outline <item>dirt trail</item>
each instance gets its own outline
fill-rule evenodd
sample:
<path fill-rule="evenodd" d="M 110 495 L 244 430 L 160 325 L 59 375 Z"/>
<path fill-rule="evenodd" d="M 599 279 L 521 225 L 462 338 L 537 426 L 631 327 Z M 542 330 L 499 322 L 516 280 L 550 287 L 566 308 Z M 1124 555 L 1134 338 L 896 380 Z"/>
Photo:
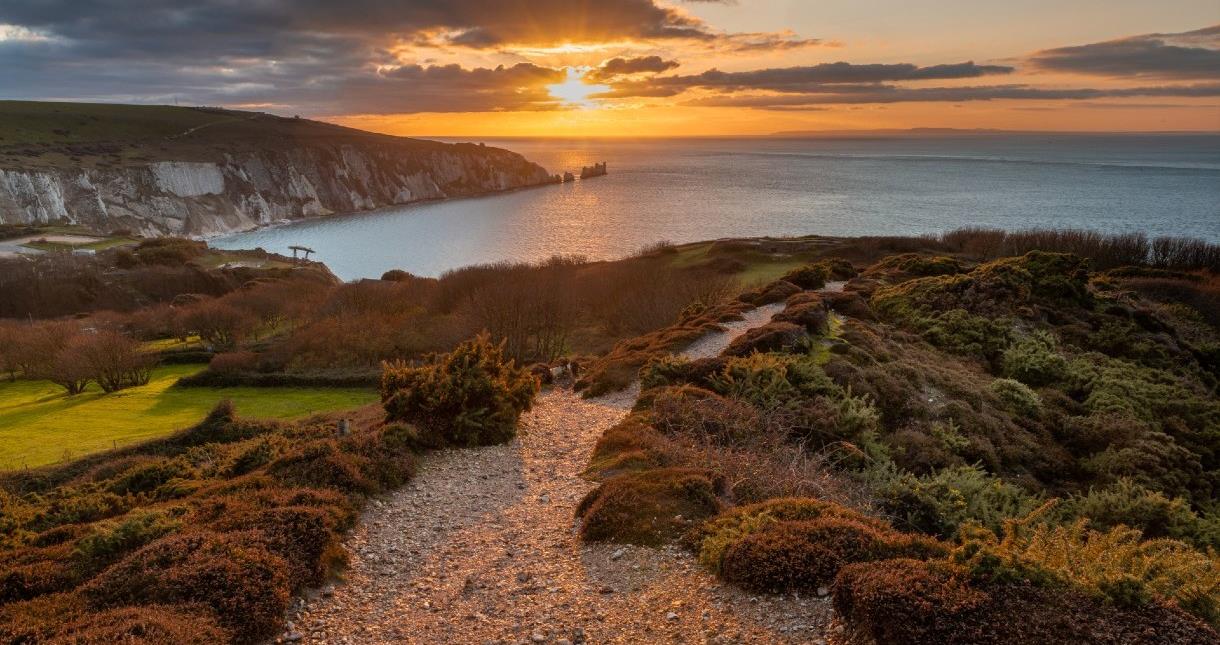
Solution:
<path fill-rule="evenodd" d="M 520 436 L 507 445 L 477 449 L 443 451 L 427 456 L 417 477 L 402 489 L 371 503 L 346 545 L 353 557 L 343 583 L 299 602 L 284 640 L 323 643 L 724 643 L 821 642 L 831 615 L 827 597 L 757 597 L 721 584 L 682 550 L 580 543 L 575 529 L 574 506 L 594 485 L 578 477 L 603 430 L 622 419 L 634 401 L 638 388 L 588 401 L 569 390 L 556 387 L 541 394 L 533 411 L 523 417 Z M 744 330 L 766 323 L 782 304 L 756 309 L 724 331 L 705 337 L 686 350 L 691 357 L 715 355 Z"/>

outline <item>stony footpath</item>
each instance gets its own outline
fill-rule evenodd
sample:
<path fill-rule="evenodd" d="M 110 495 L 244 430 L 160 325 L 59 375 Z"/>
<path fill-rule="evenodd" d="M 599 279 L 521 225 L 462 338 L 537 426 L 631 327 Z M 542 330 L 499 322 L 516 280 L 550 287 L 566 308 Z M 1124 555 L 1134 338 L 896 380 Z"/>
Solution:
<path fill-rule="evenodd" d="M 824 643 L 831 615 L 828 596 L 757 597 L 721 584 L 684 550 L 580 543 L 573 509 L 594 484 L 579 477 L 599 436 L 626 415 L 638 392 L 634 389 L 587 401 L 565 387 L 548 388 L 523 420 L 519 437 L 504 446 L 436 452 L 427 456 L 417 477 L 403 488 L 370 504 L 346 546 L 353 557 L 341 583 L 320 590 L 297 602 L 282 640 L 317 643 L 756 643 Z M 685 352 L 692 357 L 717 355 L 738 334 L 768 321 L 783 305 L 773 305 L 750 311 L 744 319 L 698 341 Z"/>

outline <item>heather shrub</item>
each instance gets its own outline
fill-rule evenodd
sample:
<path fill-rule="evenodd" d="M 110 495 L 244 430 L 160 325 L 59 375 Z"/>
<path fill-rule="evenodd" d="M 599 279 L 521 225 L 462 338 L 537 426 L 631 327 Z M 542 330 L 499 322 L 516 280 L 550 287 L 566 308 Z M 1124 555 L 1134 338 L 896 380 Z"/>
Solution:
<path fill-rule="evenodd" d="M 1042 404 L 1038 394 L 1024 384 L 1016 380 L 1003 378 L 994 380 L 989 387 L 990 392 L 997 396 L 1005 407 L 1015 414 L 1032 417 L 1040 413 Z"/>
<path fill-rule="evenodd" d="M 582 521 L 580 532 L 582 540 L 618 542 L 646 545 L 658 545 L 677 539 L 692 529 L 699 522 L 718 513 L 724 507 L 721 498 L 725 492 L 725 481 L 707 471 L 685 468 L 663 468 L 616 476 L 604 482 L 588 494 L 579 504 L 576 513 Z"/>
<path fill-rule="evenodd" d="M 362 456 L 346 451 L 333 439 L 318 439 L 305 444 L 268 465 L 266 471 L 282 483 L 293 486 L 328 488 L 356 494 L 370 494 L 377 491 L 377 484 L 368 477 L 363 468 L 368 461 Z"/>
<path fill-rule="evenodd" d="M 737 296 L 739 300 L 757 306 L 778 302 L 782 302 L 791 296 L 801 292 L 802 288 L 785 280 L 781 279 Z"/>
<path fill-rule="evenodd" d="M 771 322 L 762 326 L 750 329 L 733 340 L 723 352 L 723 356 L 746 356 L 756 353 L 779 352 L 792 352 L 807 347 L 809 340 L 808 333 L 804 327 L 793 323 L 781 322 Z"/>
<path fill-rule="evenodd" d="M 833 600 L 835 610 L 852 632 L 863 635 L 877 643 L 950 643 L 967 641 L 973 633 L 962 628 L 970 623 L 963 619 L 991 600 L 988 593 L 971 587 L 964 577 L 945 567 L 909 559 L 892 559 L 878 562 L 850 564 L 842 568 L 835 580 Z"/>
<path fill-rule="evenodd" d="M 177 645 L 208 645 L 231 641 L 230 633 L 218 625 L 216 621 L 202 612 L 176 606 L 147 605 L 134 607 L 124 607 L 86 613 L 68 618 L 54 635 L 54 642 L 66 645 L 100 645 L 106 643 L 121 643 L 125 645 L 159 645 L 165 643 L 173 643 Z"/>
<path fill-rule="evenodd" d="M 815 519 L 778 521 L 745 535 L 725 548 L 721 557 L 720 572 L 726 580 L 750 590 L 769 592 L 806 591 L 830 584 L 841 567 L 849 563 L 901 557 L 924 557 L 944 553 L 933 540 L 897 533 L 886 527 L 858 519 L 840 516 L 832 517 L 823 516 Z"/>
<path fill-rule="evenodd" d="M 1203 622 L 1174 607 L 1157 603 L 1134 607 L 1121 607 L 1107 601 L 1064 588 L 1049 588 L 1025 584 L 979 585 L 956 566 L 904 559 L 846 565 L 841 571 L 834 586 L 834 607 L 852 638 L 881 643 L 913 643 L 994 644 L 1041 643 L 1060 645 L 1094 642 L 1134 645 L 1165 643 L 1200 645 L 1216 642 L 1216 632 Z"/>
<path fill-rule="evenodd" d="M 823 301 L 819 297 L 817 300 L 794 303 L 789 303 L 784 310 L 772 317 L 772 321 L 794 324 L 805 329 L 808 334 L 823 335 L 829 333 L 829 310 Z"/>
<path fill-rule="evenodd" d="M 1039 331 L 1016 341 L 1002 352 L 1000 363 L 1003 373 L 1006 377 L 1034 387 L 1044 386 L 1061 381 L 1067 374 L 1067 361 L 1057 350 L 1055 338 L 1046 331 Z"/>
<path fill-rule="evenodd" d="M 440 445 L 470 446 L 503 443 L 515 435 L 517 422 L 521 414 L 529 409 L 539 385 L 529 373 L 505 358 L 502 346 L 493 345 L 485 335 L 461 344 L 448 354 L 430 356 L 426 363 L 417 367 L 401 363 L 387 364 L 383 367 L 381 394 L 388 420 L 411 423 L 420 428 L 423 437 Z"/>
<path fill-rule="evenodd" d="M 712 392 L 691 386 L 664 388 L 652 396 L 652 417 L 654 426 L 662 432 L 673 435 L 683 434 L 704 437 L 719 443 L 731 443 L 745 440 L 765 430 L 764 422 L 758 411 L 748 403 L 723 397 Z"/>
<path fill-rule="evenodd" d="M 199 603 L 210 607 L 223 627 L 231 631 L 235 640 L 246 642 L 259 640 L 280 627 L 291 589 L 285 574 L 289 569 L 288 562 L 266 550 L 258 533 L 213 533 L 206 530 L 171 535 L 149 544 L 105 570 L 82 588 L 81 592 L 91 605 L 101 608 L 145 604 L 180 604 Z"/>
<path fill-rule="evenodd" d="M 109 484 L 109 491 L 118 495 L 122 495 L 153 492 L 159 487 L 176 478 L 190 477 L 190 468 L 183 460 L 175 459 L 161 459 L 149 463 L 138 465 L 121 474 Z"/>
<path fill-rule="evenodd" d="M 747 536 L 778 522 L 811 520 L 826 517 L 842 517 L 881 527 L 881 523 L 837 504 L 811 498 L 781 498 L 733 508 L 707 521 L 701 529 L 697 545 L 699 561 L 714 571 L 719 572 L 725 548 Z"/>

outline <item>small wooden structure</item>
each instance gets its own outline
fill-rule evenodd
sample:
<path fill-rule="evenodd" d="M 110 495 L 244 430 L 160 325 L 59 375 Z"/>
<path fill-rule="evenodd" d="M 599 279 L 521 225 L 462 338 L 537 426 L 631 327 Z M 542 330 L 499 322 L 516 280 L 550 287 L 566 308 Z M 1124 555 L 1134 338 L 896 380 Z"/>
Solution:
<path fill-rule="evenodd" d="M 316 252 L 312 249 L 307 247 L 297 245 L 293 245 L 288 248 L 293 252 L 293 260 L 296 262 L 308 261 L 310 254 Z M 303 253 L 303 257 L 298 257 L 298 253 Z"/>

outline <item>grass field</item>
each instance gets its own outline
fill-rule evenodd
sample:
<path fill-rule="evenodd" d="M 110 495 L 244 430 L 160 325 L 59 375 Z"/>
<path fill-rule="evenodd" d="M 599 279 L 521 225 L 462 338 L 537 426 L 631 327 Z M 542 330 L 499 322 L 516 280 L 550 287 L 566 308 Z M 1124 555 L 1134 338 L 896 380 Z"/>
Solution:
<path fill-rule="evenodd" d="M 377 395 L 373 389 L 340 388 L 171 388 L 178 378 L 199 371 L 197 364 L 159 367 L 148 385 L 106 395 L 92 386 L 86 393 L 68 398 L 59 387 L 44 381 L 0 382 L 0 469 L 34 467 L 164 435 L 199 422 L 218 401 L 231 398 L 239 414 L 252 417 L 293 418 L 320 412 L 357 407 L 376 401 Z"/>
<path fill-rule="evenodd" d="M 813 258 L 774 256 L 749 252 L 739 252 L 731 255 L 736 259 L 740 260 L 746 264 L 746 269 L 735 275 L 739 286 L 745 289 L 752 288 L 775 280 L 792 270 L 808 263 Z M 710 241 L 678 246 L 671 262 L 673 266 L 681 268 L 695 266 L 714 258 L 709 252 L 714 245 Z"/>

